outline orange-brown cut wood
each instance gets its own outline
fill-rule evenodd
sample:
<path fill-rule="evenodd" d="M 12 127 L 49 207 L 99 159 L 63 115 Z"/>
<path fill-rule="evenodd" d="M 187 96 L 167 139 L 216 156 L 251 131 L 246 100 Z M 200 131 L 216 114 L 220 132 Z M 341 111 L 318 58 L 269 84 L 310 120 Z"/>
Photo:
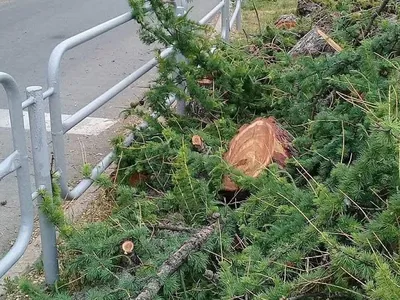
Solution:
<path fill-rule="evenodd" d="M 130 254 L 133 252 L 134 247 L 134 243 L 131 241 L 128 240 L 124 242 L 121 247 L 125 255 Z"/>
<path fill-rule="evenodd" d="M 235 168 L 241 171 L 247 176 L 256 177 L 270 164 L 274 161 L 284 168 L 285 160 L 292 155 L 293 151 L 289 134 L 284 130 L 278 126 L 274 118 L 270 117 L 268 118 L 258 118 L 250 124 L 243 125 L 239 130 L 239 133 L 230 141 L 229 150 L 225 153 L 224 158 L 226 162 Z M 224 190 L 229 191 L 235 191 L 239 189 L 237 185 L 226 175 L 223 180 Z"/>
<path fill-rule="evenodd" d="M 204 148 L 204 144 L 202 138 L 198 135 L 194 135 L 192 138 L 192 144 L 198 151 L 202 151 Z"/>

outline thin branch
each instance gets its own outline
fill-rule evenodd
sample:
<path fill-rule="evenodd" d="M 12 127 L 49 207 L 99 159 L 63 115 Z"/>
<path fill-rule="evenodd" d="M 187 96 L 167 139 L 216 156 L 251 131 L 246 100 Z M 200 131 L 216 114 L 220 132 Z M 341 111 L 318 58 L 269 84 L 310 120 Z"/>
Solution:
<path fill-rule="evenodd" d="M 367 27 L 367 28 L 364 33 L 364 36 L 367 36 L 371 30 L 374 22 L 376 19 L 382 12 L 388 4 L 389 2 L 389 0 L 383 0 L 380 6 L 377 10 L 372 16 L 370 21 Z"/>
<path fill-rule="evenodd" d="M 262 30 L 261 23 L 258 11 L 256 6 L 253 0 L 252 2 L 253 8 L 255 11 L 256 16 L 259 28 L 259 29 L 260 34 L 262 34 Z"/>
<path fill-rule="evenodd" d="M 176 272 L 179 268 L 187 259 L 189 255 L 193 252 L 197 251 L 205 244 L 208 239 L 212 234 L 219 223 L 219 214 L 215 214 L 213 217 L 213 223 L 210 225 L 205 227 L 199 231 L 195 234 L 181 246 L 179 250 L 172 254 L 160 267 L 155 277 L 151 279 L 139 295 L 133 299 L 138 300 L 150 300 L 157 295 L 158 292 L 164 284 L 165 280 L 171 275 Z"/>

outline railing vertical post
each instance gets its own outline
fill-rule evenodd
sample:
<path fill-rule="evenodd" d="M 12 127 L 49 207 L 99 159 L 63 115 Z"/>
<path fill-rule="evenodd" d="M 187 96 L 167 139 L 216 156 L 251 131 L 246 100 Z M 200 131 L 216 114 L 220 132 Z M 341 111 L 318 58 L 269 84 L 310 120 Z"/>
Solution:
<path fill-rule="evenodd" d="M 237 15 L 236 22 L 236 27 L 237 31 L 241 31 L 242 29 L 242 11 L 241 6 Z M 237 0 L 235 1 L 240 1 L 240 6 L 244 5 L 243 4 L 243 0 Z"/>
<path fill-rule="evenodd" d="M 59 180 L 62 196 L 64 198 L 68 198 L 69 189 L 67 179 L 67 172 L 65 150 L 64 134 L 62 120 L 62 108 L 60 98 L 59 60 L 62 59 L 53 58 L 53 52 L 49 60 L 48 73 L 48 86 L 55 88 L 52 94 L 49 98 L 49 104 L 51 124 L 51 130 L 54 160 L 56 170 L 61 173 Z M 52 51 L 57 53 L 54 56 L 56 56 L 60 54 L 54 50 Z"/>
<path fill-rule="evenodd" d="M 27 97 L 34 97 L 34 103 L 29 108 L 29 115 L 30 131 L 32 146 L 32 152 L 36 187 L 38 188 L 43 187 L 45 190 L 48 196 L 52 197 L 52 188 L 50 162 L 49 152 L 47 140 L 47 134 L 45 120 L 45 114 L 42 87 L 33 86 L 26 89 Z M 41 238 L 42 250 L 42 260 L 43 260 L 46 283 L 52 285 L 58 278 L 58 260 L 57 255 L 56 232 L 55 226 L 49 220 L 40 210 L 39 213 L 39 217 Z M 39 207 L 43 201 L 41 195 L 38 199 Z"/>
<path fill-rule="evenodd" d="M 221 19 L 222 25 L 221 27 L 222 31 L 221 33 L 222 39 L 226 40 L 224 41 L 229 41 L 230 27 L 230 0 L 224 0 L 225 3 L 222 9 Z"/>
<path fill-rule="evenodd" d="M 186 14 L 187 12 L 187 4 L 186 0 L 176 0 L 175 5 L 175 13 L 177 17 L 182 16 Z M 184 100 L 180 99 L 176 99 L 176 113 L 179 115 L 183 115 L 185 114 L 186 104 Z M 180 53 L 177 53 L 176 56 L 177 63 L 183 62 L 186 60 L 184 56 Z M 180 89 L 185 90 L 186 88 L 186 84 L 183 80 L 178 86 Z M 177 75 L 179 73 L 178 69 L 177 71 Z"/>

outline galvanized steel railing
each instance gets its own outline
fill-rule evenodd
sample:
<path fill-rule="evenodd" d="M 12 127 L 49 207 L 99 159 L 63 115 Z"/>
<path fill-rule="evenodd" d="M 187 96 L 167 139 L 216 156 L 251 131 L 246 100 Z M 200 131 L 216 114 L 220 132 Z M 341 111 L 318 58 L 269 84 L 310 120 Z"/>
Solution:
<path fill-rule="evenodd" d="M 18 236 L 16 241 L 10 250 L 0 262 L 0 277 L 4 275 L 20 258 L 23 254 L 27 247 L 33 230 L 34 210 L 32 200 L 27 149 L 25 138 L 25 133 L 23 119 L 23 111 L 21 106 L 22 100 L 18 87 L 14 79 L 9 75 L 5 73 L 0 73 L 0 82 L 7 94 L 13 140 L 14 152 L 0 163 L 0 180 L 13 172 L 17 173 L 19 199 L 20 200 L 21 222 Z"/>
<path fill-rule="evenodd" d="M 68 186 L 68 179 L 66 169 L 64 134 L 70 130 L 156 66 L 159 62 L 155 57 L 64 121 L 61 117 L 62 113 L 60 98 L 60 82 L 59 78 L 60 64 L 64 54 L 69 50 L 122 25 L 134 19 L 129 12 L 92 28 L 65 40 L 56 46 L 51 54 L 48 65 L 48 89 L 42 93 L 42 87 L 30 87 L 26 89 L 27 99 L 23 102 L 14 79 L 8 74 L 0 73 L 0 82 L 6 90 L 8 99 L 14 147 L 14 152 L 0 163 L 0 180 L 13 172 L 17 172 L 18 188 L 21 212 L 21 225 L 17 239 L 10 251 L 0 260 L 0 279 L 21 258 L 30 240 L 33 228 L 34 212 L 32 198 L 38 198 L 38 205 L 42 200 L 40 190 L 44 190 L 50 197 L 52 192 L 51 180 L 50 159 L 46 132 L 44 102 L 48 98 L 50 110 L 52 144 L 56 169 L 59 177 L 62 195 L 66 199 L 75 199 L 80 197 L 107 168 L 113 162 L 114 152 L 110 152 L 104 159 L 95 166 L 89 178 L 81 180 L 78 185 L 71 189 Z M 39 213 L 43 260 L 46 279 L 46 283 L 53 284 L 58 278 L 58 265 L 56 239 L 56 229 L 43 214 Z M 231 29 L 236 22 L 237 29 L 241 28 L 241 10 L 242 0 L 237 0 L 232 16 L 230 18 L 230 0 L 222 0 L 205 16 L 198 22 L 204 25 L 221 11 L 221 37 L 228 42 Z M 24 108 L 28 108 L 36 191 L 32 195 L 27 150 L 23 120 L 23 112 Z M 187 12 L 188 4 L 185 0 L 176 0 L 175 4 L 176 14 L 181 15 Z M 172 54 L 177 54 L 171 46 L 160 53 L 161 58 L 165 58 Z M 185 107 L 183 101 L 177 100 L 178 113 L 183 113 Z M 134 135 L 129 135 L 124 142 L 127 147 L 134 139 Z M 145 127 L 148 125 L 144 123 L 138 126 Z"/>

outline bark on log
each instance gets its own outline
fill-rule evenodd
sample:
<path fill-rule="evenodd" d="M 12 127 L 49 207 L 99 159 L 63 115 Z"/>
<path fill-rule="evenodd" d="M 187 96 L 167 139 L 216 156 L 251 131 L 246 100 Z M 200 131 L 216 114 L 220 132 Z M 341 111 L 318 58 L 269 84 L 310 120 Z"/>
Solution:
<path fill-rule="evenodd" d="M 150 300 L 155 297 L 163 285 L 166 279 L 171 275 L 177 271 L 182 264 L 186 261 L 188 257 L 191 253 L 199 250 L 205 243 L 211 235 L 218 224 L 219 215 L 214 217 L 214 223 L 210 225 L 203 228 L 195 234 L 187 241 L 182 245 L 180 249 L 171 255 L 160 267 L 155 277 L 149 281 L 145 288 L 142 291 L 134 300 Z"/>
<path fill-rule="evenodd" d="M 319 55 L 323 53 L 333 53 L 342 51 L 342 48 L 327 35 L 321 30 L 316 26 L 305 35 L 298 42 L 288 53 L 293 56 L 304 55 L 309 55 L 314 57 Z"/>

